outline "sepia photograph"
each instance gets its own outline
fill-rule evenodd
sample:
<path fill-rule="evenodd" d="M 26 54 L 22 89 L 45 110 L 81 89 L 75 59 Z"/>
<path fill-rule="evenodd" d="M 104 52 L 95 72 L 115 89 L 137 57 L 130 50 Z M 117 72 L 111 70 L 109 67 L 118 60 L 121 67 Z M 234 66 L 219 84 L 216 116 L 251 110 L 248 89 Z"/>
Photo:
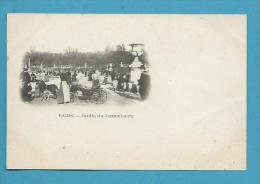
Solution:
<path fill-rule="evenodd" d="M 102 50 L 95 52 L 80 52 L 76 49 L 66 49 L 63 53 L 41 52 L 33 49 L 25 53 L 23 60 L 23 72 L 21 72 L 21 97 L 23 101 L 33 104 L 63 104 L 67 103 L 82 104 L 92 103 L 99 104 L 109 103 L 118 104 L 133 103 L 137 101 L 145 100 L 148 96 L 150 83 L 149 68 L 149 64 L 147 60 L 147 54 L 144 49 L 144 44 L 136 43 L 126 45 L 120 44 L 113 47 L 108 45 Z"/>

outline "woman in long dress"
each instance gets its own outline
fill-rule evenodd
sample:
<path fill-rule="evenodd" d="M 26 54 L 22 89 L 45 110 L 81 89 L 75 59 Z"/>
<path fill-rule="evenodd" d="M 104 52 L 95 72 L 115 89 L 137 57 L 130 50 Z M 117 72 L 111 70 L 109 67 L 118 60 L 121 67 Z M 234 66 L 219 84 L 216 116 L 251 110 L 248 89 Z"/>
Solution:
<path fill-rule="evenodd" d="M 70 91 L 69 86 L 66 80 L 67 78 L 66 73 L 62 73 L 60 76 L 61 81 L 60 86 L 60 88 L 58 92 L 57 99 L 57 103 L 60 104 L 65 103 L 69 103 L 70 101 Z"/>

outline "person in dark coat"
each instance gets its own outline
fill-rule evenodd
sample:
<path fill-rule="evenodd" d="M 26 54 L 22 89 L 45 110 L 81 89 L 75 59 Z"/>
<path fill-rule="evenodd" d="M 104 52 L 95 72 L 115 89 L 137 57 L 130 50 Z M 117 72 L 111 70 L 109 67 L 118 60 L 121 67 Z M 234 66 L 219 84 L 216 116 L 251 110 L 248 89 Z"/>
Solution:
<path fill-rule="evenodd" d="M 126 91 L 129 92 L 130 90 L 129 85 L 130 79 L 130 75 L 128 74 L 126 74 Z"/>
<path fill-rule="evenodd" d="M 144 73 L 143 71 L 139 80 L 139 86 L 140 84 L 139 92 L 142 100 L 144 100 L 148 97 L 149 93 L 150 85 L 150 74 L 149 76 L 148 72 L 144 71 Z"/>
<path fill-rule="evenodd" d="M 72 76 L 72 82 L 76 82 L 77 78 L 77 75 L 76 70 Z"/>
<path fill-rule="evenodd" d="M 111 74 L 111 80 L 114 81 L 116 77 L 116 75 L 114 71 L 112 71 Z"/>
<path fill-rule="evenodd" d="M 31 75 L 31 80 L 32 82 L 36 82 L 36 76 L 33 72 Z"/>
<path fill-rule="evenodd" d="M 30 74 L 29 74 L 27 69 L 24 69 L 24 70 L 21 76 L 22 80 L 23 83 L 27 84 L 31 82 L 31 78 Z"/>
<path fill-rule="evenodd" d="M 23 101 L 25 102 L 29 102 L 33 100 L 34 98 L 33 94 L 32 93 L 32 88 L 30 84 L 31 83 L 23 83 L 23 86 L 21 90 L 21 96 Z"/>
<path fill-rule="evenodd" d="M 92 81 L 92 76 L 94 72 L 92 71 L 91 70 L 88 74 L 88 81 Z"/>
<path fill-rule="evenodd" d="M 123 76 L 121 73 L 118 78 L 118 90 L 123 90 L 123 83 L 124 81 Z"/>
<path fill-rule="evenodd" d="M 64 72 L 60 72 L 60 80 L 62 81 L 66 81 L 66 74 Z"/>

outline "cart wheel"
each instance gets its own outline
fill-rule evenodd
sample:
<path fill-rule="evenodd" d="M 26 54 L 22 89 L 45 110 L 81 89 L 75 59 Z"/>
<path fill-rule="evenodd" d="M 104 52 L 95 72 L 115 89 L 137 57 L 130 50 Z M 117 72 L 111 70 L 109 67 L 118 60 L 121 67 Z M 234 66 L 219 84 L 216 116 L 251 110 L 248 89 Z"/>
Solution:
<path fill-rule="evenodd" d="M 107 100 L 107 92 L 105 90 L 101 89 L 98 89 L 94 90 L 94 91 L 91 98 L 91 102 L 98 104 L 102 104 L 106 102 Z"/>
<path fill-rule="evenodd" d="M 44 93 L 41 95 L 41 101 L 47 100 L 48 99 L 48 95 Z"/>

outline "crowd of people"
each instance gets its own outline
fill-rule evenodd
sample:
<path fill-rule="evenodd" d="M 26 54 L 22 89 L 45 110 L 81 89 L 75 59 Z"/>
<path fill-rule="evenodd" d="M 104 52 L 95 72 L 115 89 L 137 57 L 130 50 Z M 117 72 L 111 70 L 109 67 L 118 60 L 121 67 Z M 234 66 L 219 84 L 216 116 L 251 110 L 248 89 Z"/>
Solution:
<path fill-rule="evenodd" d="M 31 101 L 34 99 L 33 92 L 32 82 L 36 83 L 36 89 L 41 87 L 41 81 L 45 80 L 49 77 L 60 77 L 60 83 L 56 89 L 55 96 L 57 99 L 57 103 L 66 103 L 70 102 L 70 97 L 69 95 L 71 86 L 76 83 L 82 78 L 85 78 L 92 83 L 92 88 L 97 87 L 101 85 L 101 84 L 105 85 L 109 84 L 112 88 L 115 91 L 132 93 L 135 94 L 140 95 L 141 99 L 145 99 L 147 98 L 150 86 L 150 76 L 146 70 L 143 70 L 137 83 L 132 81 L 131 80 L 130 72 L 121 73 L 113 71 L 109 71 L 89 70 L 77 70 L 71 71 L 69 68 L 61 70 L 53 71 L 43 71 L 45 70 L 37 71 L 31 71 L 29 72 L 28 68 L 24 68 L 21 77 L 22 82 L 21 93 L 22 99 L 25 101 Z M 43 90 L 39 90 L 39 93 L 42 93 L 45 88 L 42 87 Z M 41 94 L 38 94 L 39 97 Z"/>
<path fill-rule="evenodd" d="M 21 74 L 21 79 L 22 81 L 21 86 L 22 84 L 21 89 L 21 96 L 23 101 L 28 102 L 33 100 L 34 98 L 32 91 L 32 88 L 31 84 L 32 78 L 30 74 L 28 73 L 28 69 L 25 68 L 23 72 Z"/>

